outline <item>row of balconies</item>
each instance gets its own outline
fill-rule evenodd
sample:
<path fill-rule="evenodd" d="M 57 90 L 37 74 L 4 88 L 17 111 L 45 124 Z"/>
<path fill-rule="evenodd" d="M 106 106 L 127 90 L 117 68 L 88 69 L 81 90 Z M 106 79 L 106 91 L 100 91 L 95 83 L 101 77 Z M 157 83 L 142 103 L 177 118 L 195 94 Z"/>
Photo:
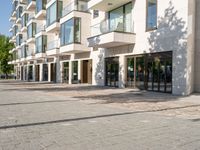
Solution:
<path fill-rule="evenodd" d="M 45 57 L 58 55 L 60 54 L 65 55 L 73 53 L 77 53 L 81 52 L 90 51 L 90 47 L 100 48 L 107 48 L 126 45 L 135 44 L 135 36 L 133 28 L 133 24 L 131 20 L 128 20 L 129 25 L 127 26 L 126 22 L 122 19 L 123 20 L 118 19 L 117 21 L 112 22 L 108 19 L 101 21 L 101 22 L 91 26 L 91 17 L 90 13 L 84 13 L 89 10 L 85 7 L 80 8 L 75 6 L 75 2 L 71 2 L 73 3 L 68 4 L 63 7 L 62 15 L 53 22 L 47 24 L 47 26 L 37 26 L 36 31 L 36 35 L 32 38 L 27 39 L 24 44 L 33 45 L 35 44 L 35 37 L 36 37 L 43 35 L 51 36 L 56 33 L 59 34 L 63 32 L 61 25 L 70 19 L 70 18 L 75 17 L 81 18 L 81 43 L 70 43 L 66 45 L 60 45 L 60 41 L 56 40 L 48 41 L 44 53 L 36 54 L 37 55 L 32 55 L 31 59 L 39 59 Z M 99 10 L 108 12 L 107 11 L 111 10 L 131 1 L 131 0 L 90 0 L 88 3 L 88 7 L 91 9 Z M 36 18 L 37 14 L 30 17 L 28 22 L 37 22 Z M 27 27 L 20 29 L 23 34 L 27 32 Z M 54 4 L 51 2 L 56 0 L 47 0 L 47 4 L 48 8 L 50 4 L 48 3 Z M 43 16 L 45 20 L 46 12 L 42 12 Z M 16 40 L 16 36 L 13 36 L 12 41 Z M 33 1 L 29 5 L 35 6 Z M 73 11 L 75 10 L 83 10 L 81 11 Z M 33 49 L 31 50 L 34 52 L 36 51 Z M 29 59 L 22 59 L 23 61 Z M 16 47 L 19 49 L 21 47 Z M 112 3 L 107 2 L 109 1 Z M 31 8 L 31 6 L 28 7 Z M 55 16 L 58 17 L 58 15 Z M 47 21 L 48 23 L 48 18 Z M 26 23 L 29 24 L 31 23 Z"/>

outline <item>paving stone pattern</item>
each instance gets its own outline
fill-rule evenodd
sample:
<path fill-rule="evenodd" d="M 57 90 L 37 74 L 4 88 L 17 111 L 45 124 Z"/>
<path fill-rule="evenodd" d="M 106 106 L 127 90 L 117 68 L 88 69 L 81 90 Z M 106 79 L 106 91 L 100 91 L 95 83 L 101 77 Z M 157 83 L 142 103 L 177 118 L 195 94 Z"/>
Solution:
<path fill-rule="evenodd" d="M 189 97 L 179 97 L 168 94 L 164 94 L 141 91 L 137 91 L 132 89 L 120 89 L 90 86 L 86 85 L 75 85 L 36 83 L 29 83 L 14 81 L 0 81 L 0 150 L 200 150 L 200 95 L 196 94 Z"/>

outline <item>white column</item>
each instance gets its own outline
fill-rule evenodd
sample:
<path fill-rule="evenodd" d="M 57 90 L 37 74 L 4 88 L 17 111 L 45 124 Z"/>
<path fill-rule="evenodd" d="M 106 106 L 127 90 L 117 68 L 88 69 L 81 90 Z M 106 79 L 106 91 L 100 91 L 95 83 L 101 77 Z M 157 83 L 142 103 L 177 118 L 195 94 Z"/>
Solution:
<path fill-rule="evenodd" d="M 36 81 L 35 76 L 36 75 L 35 72 L 35 64 L 33 64 L 33 82 L 35 82 Z"/>
<path fill-rule="evenodd" d="M 40 71 L 39 69 L 40 79 L 39 80 L 40 82 L 43 81 L 43 64 L 40 64 Z"/>
<path fill-rule="evenodd" d="M 72 61 L 69 61 L 69 84 L 72 84 Z"/>
<path fill-rule="evenodd" d="M 48 65 L 48 82 L 51 82 L 51 63 L 46 64 Z"/>
<path fill-rule="evenodd" d="M 121 88 L 125 88 L 126 78 L 126 74 L 125 76 L 126 72 L 125 73 L 126 68 L 125 70 L 126 66 L 125 55 L 124 57 L 123 55 L 119 57 L 119 87 Z"/>
<path fill-rule="evenodd" d="M 80 60 L 78 60 L 78 77 L 79 83 L 81 83 L 82 75 L 82 61 Z"/>

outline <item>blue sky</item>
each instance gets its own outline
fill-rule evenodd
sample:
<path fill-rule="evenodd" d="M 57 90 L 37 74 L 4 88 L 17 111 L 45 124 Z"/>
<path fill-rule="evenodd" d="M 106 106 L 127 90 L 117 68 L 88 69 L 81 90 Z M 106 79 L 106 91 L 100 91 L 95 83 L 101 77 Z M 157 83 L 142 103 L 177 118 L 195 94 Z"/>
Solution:
<path fill-rule="evenodd" d="M 11 24 L 9 21 L 9 20 L 11 13 L 12 6 L 11 2 L 12 4 L 11 0 L 0 0 L 0 33 L 2 34 L 6 34 L 4 35 L 10 36 L 11 34 L 10 35 L 9 31 Z"/>

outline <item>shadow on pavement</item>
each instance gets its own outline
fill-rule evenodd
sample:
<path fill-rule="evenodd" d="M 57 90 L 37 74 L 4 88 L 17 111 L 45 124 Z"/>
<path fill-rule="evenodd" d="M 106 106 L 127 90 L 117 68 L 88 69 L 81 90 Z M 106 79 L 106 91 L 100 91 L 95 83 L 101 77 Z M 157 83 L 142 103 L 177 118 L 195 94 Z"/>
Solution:
<path fill-rule="evenodd" d="M 85 117 L 76 118 L 68 119 L 58 120 L 48 121 L 32 123 L 22 124 L 10 125 L 0 126 L 0 129 L 4 129 L 17 128 L 27 127 L 43 125 L 55 124 L 59 123 L 68 122 L 72 122 L 86 120 L 101 118 L 113 117 L 118 116 L 130 115 L 135 114 L 157 112 L 171 110 L 177 109 L 181 109 L 191 107 L 199 107 L 200 105 L 188 105 L 190 106 L 178 107 L 169 108 L 153 110 L 145 111 L 141 111 L 129 112 L 119 113 L 109 114 L 93 116 Z"/>

